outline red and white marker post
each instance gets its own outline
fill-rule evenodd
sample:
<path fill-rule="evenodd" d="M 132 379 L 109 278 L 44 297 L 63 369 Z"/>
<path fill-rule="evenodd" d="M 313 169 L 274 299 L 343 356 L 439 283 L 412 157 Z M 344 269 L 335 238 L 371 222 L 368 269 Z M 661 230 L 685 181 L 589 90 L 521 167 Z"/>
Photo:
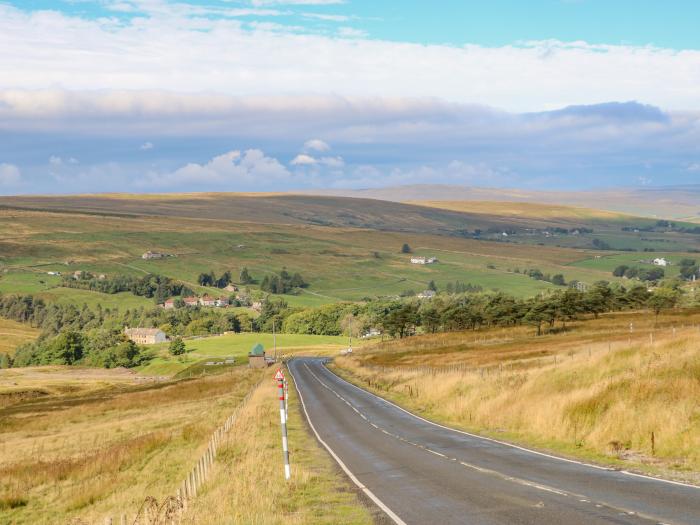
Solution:
<path fill-rule="evenodd" d="M 289 481 L 291 474 L 289 460 L 288 441 L 286 424 L 287 420 L 286 389 L 286 382 L 285 377 L 281 369 L 278 370 L 273 378 L 278 382 L 278 389 L 280 404 L 280 414 L 282 434 L 282 442 L 284 465 L 285 479 Z"/>

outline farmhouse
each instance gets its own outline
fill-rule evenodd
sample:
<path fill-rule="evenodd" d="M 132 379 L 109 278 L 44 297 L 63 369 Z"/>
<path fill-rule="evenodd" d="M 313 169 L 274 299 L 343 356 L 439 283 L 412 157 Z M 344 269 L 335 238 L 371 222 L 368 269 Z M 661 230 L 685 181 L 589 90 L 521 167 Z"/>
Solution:
<path fill-rule="evenodd" d="M 215 300 L 215 306 L 220 307 L 225 307 L 229 306 L 230 303 L 228 298 L 223 296 L 216 299 Z"/>
<path fill-rule="evenodd" d="M 216 299 L 213 298 L 207 295 L 203 295 L 199 300 L 199 304 L 206 307 L 211 307 L 216 306 Z"/>
<path fill-rule="evenodd" d="M 165 300 L 163 304 L 163 308 L 166 309 L 174 309 L 175 307 L 175 300 L 174 298 L 170 298 L 166 300 Z"/>
<path fill-rule="evenodd" d="M 196 297 L 192 296 L 190 297 L 185 297 L 183 300 L 186 306 L 191 307 L 198 306 L 199 304 L 199 299 Z"/>
<path fill-rule="evenodd" d="M 656 258 L 652 261 L 654 265 L 662 267 L 666 267 L 670 265 L 670 262 L 664 258 Z"/>
<path fill-rule="evenodd" d="M 436 292 L 432 290 L 425 290 L 417 295 L 418 298 L 423 299 L 431 299 L 436 296 Z"/>
<path fill-rule="evenodd" d="M 151 259 L 159 259 L 168 257 L 168 254 L 167 254 L 159 252 L 150 251 L 150 250 L 143 253 L 142 258 L 142 259 L 146 260 Z"/>
<path fill-rule="evenodd" d="M 433 257 L 425 258 L 427 257 L 412 257 L 409 261 L 413 264 L 422 264 L 420 265 L 431 264 L 437 262 L 437 258 Z"/>
<path fill-rule="evenodd" d="M 238 289 L 235 285 L 231 284 L 228 284 L 224 289 L 225 291 L 230 292 L 237 292 L 238 290 Z"/>
<path fill-rule="evenodd" d="M 161 330 L 156 328 L 125 328 L 124 333 L 130 340 L 138 344 L 152 344 L 166 342 L 167 338 L 166 334 Z"/>

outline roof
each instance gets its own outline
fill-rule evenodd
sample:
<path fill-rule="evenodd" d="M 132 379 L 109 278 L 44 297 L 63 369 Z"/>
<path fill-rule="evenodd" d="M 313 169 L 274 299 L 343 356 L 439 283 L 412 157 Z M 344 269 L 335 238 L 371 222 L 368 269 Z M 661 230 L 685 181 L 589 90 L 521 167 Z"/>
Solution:
<path fill-rule="evenodd" d="M 258 343 L 251 349 L 249 356 L 264 356 L 265 354 L 264 348 L 262 344 Z"/>
<path fill-rule="evenodd" d="M 148 336 L 154 336 L 163 333 L 161 329 L 155 328 L 126 328 L 125 333 L 129 335 Z"/>

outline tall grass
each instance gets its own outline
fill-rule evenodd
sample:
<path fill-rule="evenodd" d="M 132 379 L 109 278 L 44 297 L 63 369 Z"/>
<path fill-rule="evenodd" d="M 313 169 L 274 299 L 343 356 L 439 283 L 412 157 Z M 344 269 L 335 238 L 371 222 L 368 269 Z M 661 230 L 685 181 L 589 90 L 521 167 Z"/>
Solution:
<path fill-rule="evenodd" d="M 348 481 L 344 480 L 331 460 L 310 435 L 299 412 L 296 395 L 290 383 L 290 411 L 288 425 L 292 478 L 288 482 L 284 480 L 281 446 L 279 412 L 275 382 L 266 380 L 258 388 L 240 413 L 226 440 L 220 447 L 213 474 L 189 509 L 183 523 L 195 524 L 298 525 L 311 524 L 373 524 L 369 509 L 360 504 Z"/>
<path fill-rule="evenodd" d="M 420 413 L 455 426 L 592 458 L 633 464 L 652 470 L 700 471 L 700 332 L 697 327 L 671 328 L 666 318 L 652 337 L 640 327 L 652 325 L 639 318 L 634 334 L 629 333 L 627 317 L 623 316 L 583 324 L 571 333 L 545 338 L 520 338 L 516 329 L 512 341 L 502 342 L 503 333 L 491 333 L 475 343 L 473 333 L 449 335 L 451 350 L 440 353 L 439 338 L 433 341 L 436 346 L 420 341 L 384 345 L 354 356 L 336 358 L 336 366 L 342 374 Z M 463 337 L 463 346 L 455 344 L 458 337 Z M 489 345 L 489 336 L 497 340 Z"/>
<path fill-rule="evenodd" d="M 160 499 L 174 493 L 197 457 L 205 447 L 211 431 L 223 421 L 259 379 L 261 372 L 241 368 L 224 375 L 140 387 L 121 385 L 98 391 L 78 389 L 78 396 L 50 396 L 46 401 L 15 404 L 0 411 L 0 506 L 3 510 L 0 522 L 41 524 L 66 522 L 76 517 L 89 522 L 101 522 L 105 516 L 135 513 L 147 495 Z M 46 382 L 56 381 L 48 372 Z"/>

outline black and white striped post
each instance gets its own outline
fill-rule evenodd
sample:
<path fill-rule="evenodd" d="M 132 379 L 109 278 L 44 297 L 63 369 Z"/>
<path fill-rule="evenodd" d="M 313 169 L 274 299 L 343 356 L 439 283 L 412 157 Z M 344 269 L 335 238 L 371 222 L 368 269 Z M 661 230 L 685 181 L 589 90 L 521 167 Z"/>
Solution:
<path fill-rule="evenodd" d="M 291 474 L 289 460 L 288 443 L 286 421 L 287 423 L 286 406 L 285 378 L 281 369 L 278 369 L 274 379 L 278 382 L 278 389 L 280 404 L 280 415 L 282 435 L 282 442 L 284 465 L 285 479 L 289 481 Z"/>

